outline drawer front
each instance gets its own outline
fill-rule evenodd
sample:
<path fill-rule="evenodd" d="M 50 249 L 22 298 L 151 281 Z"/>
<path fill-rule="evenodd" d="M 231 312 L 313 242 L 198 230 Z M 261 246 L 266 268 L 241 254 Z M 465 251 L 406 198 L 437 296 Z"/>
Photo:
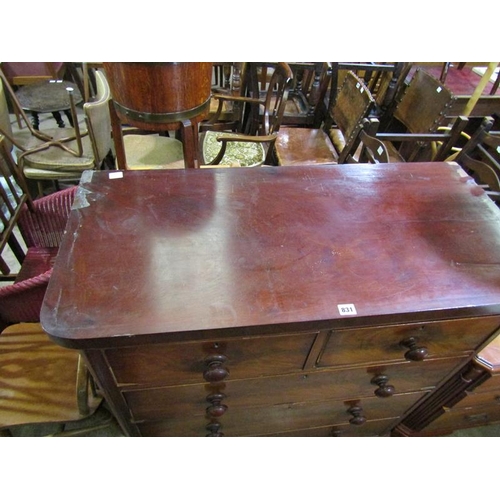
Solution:
<path fill-rule="evenodd" d="M 215 378 L 229 376 L 233 379 L 277 374 L 297 371 L 302 369 L 317 332 L 293 335 L 257 337 L 205 342 L 186 342 L 178 344 L 159 344 L 107 350 L 106 357 L 113 372 L 118 385 L 140 384 L 155 385 L 172 385 L 204 382 L 204 372 L 210 371 Z"/>
<path fill-rule="evenodd" d="M 448 411 L 427 426 L 419 435 L 429 435 L 443 433 L 450 433 L 455 430 L 483 426 L 500 421 L 500 406 L 496 406 L 492 408 L 488 407 L 473 408 L 461 410 L 454 410 Z"/>
<path fill-rule="evenodd" d="M 375 396 L 376 390 L 381 395 L 380 399 L 389 407 L 395 396 L 384 397 L 393 389 L 395 394 L 399 394 L 431 389 L 461 362 L 460 358 L 451 358 L 443 360 L 431 360 L 418 363 L 405 363 L 339 370 L 318 370 L 306 373 L 272 377 L 263 377 L 245 380 L 231 380 L 218 384 L 200 384 L 137 390 L 127 390 L 123 392 L 135 421 L 152 420 L 166 418 L 180 418 L 191 415 L 204 415 L 212 405 L 206 398 L 219 393 L 222 397 L 220 403 L 228 408 L 222 418 L 232 413 L 234 409 L 265 405 L 290 404 L 334 399 L 353 400 Z M 380 382 L 380 377 L 388 377 Z M 380 384 L 374 383 L 377 378 Z"/>
<path fill-rule="evenodd" d="M 383 419 L 385 420 L 369 421 L 362 425 L 353 425 L 349 424 L 310 428 L 271 434 L 265 437 L 275 437 L 367 437 L 389 435 L 389 431 L 395 424 L 398 419 Z"/>
<path fill-rule="evenodd" d="M 455 405 L 453 406 L 453 410 L 463 409 L 470 408 L 478 408 L 486 406 L 491 407 L 500 406 L 500 388 L 495 391 L 489 392 L 473 392 L 469 394 Z"/>
<path fill-rule="evenodd" d="M 379 398 L 368 398 L 354 402 L 350 401 L 324 401 L 308 403 L 291 403 L 249 408 L 241 408 L 230 411 L 219 420 L 220 426 L 216 430 L 227 436 L 256 436 L 338 424 L 348 426 L 361 427 L 370 421 L 400 416 L 406 409 L 424 395 L 424 393 L 412 393 L 393 397 L 390 405 Z M 196 417 L 190 417 L 140 424 L 139 428 L 143 436 L 207 436 L 210 432 L 208 427 L 212 421 L 210 417 L 203 415 Z M 360 408 L 360 414 L 353 414 L 355 408 Z M 358 425 L 348 423 L 355 418 Z M 365 423 L 358 424 L 365 419 Z"/>
<path fill-rule="evenodd" d="M 374 361 L 386 362 L 396 360 L 402 360 L 421 357 L 427 352 L 426 358 L 449 356 L 476 349 L 484 341 L 500 326 L 500 320 L 498 317 L 463 319 L 440 322 L 416 323 L 403 325 L 331 331 L 325 346 L 318 359 L 317 366 L 326 367 L 350 364 L 368 363 Z"/>
<path fill-rule="evenodd" d="M 500 375 L 493 375 L 482 383 L 482 384 L 474 388 L 474 393 L 490 392 L 495 391 L 499 392 L 500 394 Z"/>

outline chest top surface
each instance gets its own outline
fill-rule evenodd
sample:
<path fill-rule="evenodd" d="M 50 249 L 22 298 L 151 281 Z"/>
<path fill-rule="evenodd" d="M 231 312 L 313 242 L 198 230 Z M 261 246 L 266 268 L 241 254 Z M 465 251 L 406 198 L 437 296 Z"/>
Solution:
<path fill-rule="evenodd" d="M 331 321 L 367 323 L 369 318 L 447 311 L 450 318 L 464 310 L 480 311 L 484 314 L 500 314 L 500 212 L 487 196 L 455 163 L 412 163 L 407 164 L 147 171 L 126 171 L 121 178 L 110 178 L 110 172 L 87 172 L 83 176 L 42 308 L 42 326 L 51 336 L 69 344 L 111 337 L 262 327 L 272 325 L 310 325 Z"/>

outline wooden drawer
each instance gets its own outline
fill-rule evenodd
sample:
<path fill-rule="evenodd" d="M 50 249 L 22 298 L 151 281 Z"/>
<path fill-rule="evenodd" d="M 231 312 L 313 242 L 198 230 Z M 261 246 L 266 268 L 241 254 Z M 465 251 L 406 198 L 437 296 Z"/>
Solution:
<path fill-rule="evenodd" d="M 205 342 L 187 342 L 176 344 L 161 344 L 106 350 L 106 358 L 113 372 L 118 385 L 138 384 L 159 385 L 172 385 L 204 382 L 203 374 L 207 367 L 207 360 L 217 356 L 223 356 L 227 359 L 222 366 L 229 371 L 229 376 L 234 379 L 293 372 L 302 369 L 317 332 L 292 335 L 257 337 Z"/>
<path fill-rule="evenodd" d="M 490 392 L 475 392 L 470 393 L 456 404 L 453 406 L 453 410 L 456 410 L 468 408 L 478 408 L 486 406 L 491 407 L 495 407 L 497 404 L 500 408 L 500 387 L 498 390 Z"/>
<path fill-rule="evenodd" d="M 255 436 L 337 424 L 348 425 L 353 416 L 349 411 L 353 406 L 361 407 L 366 421 L 397 417 L 425 394 L 419 392 L 394 396 L 390 403 L 385 399 L 373 397 L 354 402 L 350 401 L 343 402 L 335 400 L 304 403 L 288 403 L 269 406 L 258 406 L 251 408 L 240 408 L 229 411 L 219 420 L 222 432 L 227 436 Z M 206 427 L 212 420 L 206 415 L 199 415 L 148 423 L 138 425 L 143 436 L 204 436 L 208 434 Z"/>
<path fill-rule="evenodd" d="M 493 407 L 482 407 L 459 410 L 450 410 L 446 412 L 427 426 L 419 435 L 430 435 L 442 433 L 450 433 L 458 429 L 462 429 L 483 426 L 500 421 L 500 404 Z"/>
<path fill-rule="evenodd" d="M 222 402 L 229 408 L 227 414 L 232 413 L 233 409 L 264 405 L 290 404 L 331 399 L 353 400 L 374 396 L 379 387 L 371 382 L 376 376 L 388 376 L 388 385 L 393 386 L 397 394 L 431 389 L 461 361 L 458 357 L 444 360 L 432 360 L 415 363 L 408 362 L 389 365 L 337 370 L 318 370 L 311 372 L 282 376 L 257 378 L 245 380 L 232 380 L 219 384 L 200 384 L 137 390 L 124 390 L 123 393 L 135 421 L 152 420 L 166 418 L 180 418 L 191 415 L 203 415 L 209 405 L 206 398 L 209 394 L 220 393 L 226 395 Z M 382 398 L 389 406 L 394 397 Z"/>
<path fill-rule="evenodd" d="M 365 437 L 389 435 L 389 431 L 395 424 L 398 419 L 385 419 L 383 420 L 369 421 L 362 425 L 351 425 L 349 424 L 310 428 L 271 434 L 265 437 Z"/>
<path fill-rule="evenodd" d="M 427 358 L 448 356 L 474 350 L 494 332 L 499 326 L 499 317 L 484 317 L 482 318 L 462 319 L 439 322 L 416 323 L 402 325 L 342 330 L 338 330 L 330 332 L 324 348 L 320 354 L 317 363 L 319 367 L 339 366 L 349 364 L 369 363 L 373 361 L 382 362 L 405 359 L 405 355 L 411 348 L 401 344 L 415 339 L 417 347 L 425 347 L 428 352 Z"/>
<path fill-rule="evenodd" d="M 496 374 L 498 375 L 493 375 L 480 385 L 475 388 L 474 389 L 474 393 L 480 393 L 485 392 L 498 391 L 500 394 L 500 374 Z"/>

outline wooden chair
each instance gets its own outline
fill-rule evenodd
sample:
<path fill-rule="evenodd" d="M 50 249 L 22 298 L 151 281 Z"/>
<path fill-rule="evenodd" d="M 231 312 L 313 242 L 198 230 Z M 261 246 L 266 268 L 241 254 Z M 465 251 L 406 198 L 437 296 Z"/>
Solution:
<path fill-rule="evenodd" d="M 78 351 L 61 347 L 53 342 L 42 329 L 40 323 L 20 323 L 4 329 L 0 335 L 0 436 L 16 436 L 18 427 L 30 424 L 32 435 L 38 435 L 39 424 L 59 424 L 45 429 L 49 430 L 49 435 L 66 436 L 85 435 L 113 424 L 113 419 L 110 413 L 102 410 L 98 418 L 90 418 L 102 404 L 103 398 L 99 394 Z M 68 423 L 81 422 L 70 430 Z"/>
<path fill-rule="evenodd" d="M 39 194 L 43 195 L 43 181 L 78 181 L 83 171 L 91 169 L 99 169 L 108 160 L 111 150 L 111 128 L 108 107 L 110 95 L 106 79 L 102 71 L 97 71 L 96 76 L 98 92 L 95 101 L 84 104 L 83 108 L 85 117 L 86 130 L 80 130 L 75 107 L 73 109 L 75 128 L 71 129 L 51 128 L 41 131 L 35 130 L 29 123 L 27 118 L 17 102 L 7 81 L 2 77 L 4 86 L 0 86 L 0 111 L 4 110 L 0 119 L 0 133 L 5 136 L 10 144 L 16 147 L 18 162 L 25 177 L 38 184 Z M 26 124 L 26 128 L 18 132 L 13 133 L 6 107 L 4 88 L 10 92 L 10 96 L 13 102 L 17 107 Z"/>
<path fill-rule="evenodd" d="M 340 78 L 344 79 L 346 71 L 353 71 L 358 77 L 362 79 L 369 89 L 375 101 L 369 115 L 378 118 L 380 122 L 380 127 L 383 127 L 387 119 L 387 113 L 397 98 L 402 88 L 406 78 L 412 66 L 412 62 L 332 62 L 332 84 L 331 86 L 332 92 L 336 92 Z"/>
<path fill-rule="evenodd" d="M 425 139 L 424 135 L 436 132 L 439 126 L 448 124 L 447 112 L 451 107 L 456 99 L 452 92 L 436 78 L 418 68 L 410 81 L 389 112 L 390 119 L 387 125 L 376 137 L 385 142 L 392 162 L 427 161 L 432 159 L 430 142 L 432 142 L 432 138 Z M 460 133 L 455 128 L 454 134 Z"/>
<path fill-rule="evenodd" d="M 474 178 L 479 185 L 485 189 L 487 193 L 496 203 L 500 202 L 500 135 L 492 133 L 492 129 L 494 122 L 493 117 L 485 117 L 481 124 L 454 159 L 469 175 Z"/>
<path fill-rule="evenodd" d="M 254 63 L 246 63 L 245 72 L 245 89 L 252 95 L 231 96 L 218 94 L 212 97 L 220 102 L 231 101 L 248 107 L 240 112 L 240 120 L 236 123 L 229 124 L 219 119 L 220 114 L 216 113 L 210 120 L 201 124 L 200 155 L 204 165 L 255 166 L 274 163 L 274 153 L 273 148 L 282 120 L 292 78 L 292 71 L 287 63 L 281 62 L 274 67 L 264 98 L 260 98 L 260 92 L 255 86 L 255 68 Z M 236 130 L 236 132 L 225 132 L 225 130 Z M 221 110 L 222 106 L 217 107 Z"/>
<path fill-rule="evenodd" d="M 354 144 L 361 129 L 363 121 L 368 115 L 374 103 L 374 100 L 368 88 L 363 81 L 352 72 L 348 72 L 338 94 L 333 91 L 330 99 L 327 116 L 322 127 L 318 129 L 291 127 L 282 127 L 279 132 L 275 147 L 277 160 L 279 165 L 313 165 L 333 163 L 344 163 L 349 154 L 353 153 Z"/>
<path fill-rule="evenodd" d="M 212 63 L 116 63 L 104 62 L 103 66 L 111 89 L 110 114 L 118 169 L 170 168 L 180 163 L 189 168 L 198 168 L 200 164 L 198 154 L 198 125 L 209 113 L 212 72 Z M 176 138 L 165 136 L 170 132 L 176 132 Z"/>
<path fill-rule="evenodd" d="M 364 120 L 355 145 L 353 149 L 356 149 L 356 152 L 347 156 L 346 163 L 370 163 L 374 164 L 385 163 L 389 163 L 389 156 L 386 148 L 383 142 L 379 140 L 375 137 L 380 123 L 377 118 L 366 118 Z"/>
<path fill-rule="evenodd" d="M 282 126 L 298 126 L 315 128 L 319 128 L 323 121 L 326 111 L 325 98 L 328 88 L 328 82 L 325 81 L 330 79 L 331 65 L 326 62 L 288 62 L 293 73 L 293 77 L 282 121 Z"/>
<path fill-rule="evenodd" d="M 13 273 L 4 259 L 0 258 L 0 280 L 14 283 L 0 287 L 0 322 L 1 326 L 22 322 L 40 322 L 40 310 L 54 263 L 75 195 L 76 186 L 33 201 L 30 196 L 23 178 L 20 174 L 4 138 L 0 136 L 0 201 L 2 205 L 0 212 L 1 229 L 0 256 L 8 245 L 21 266 L 18 273 Z M 16 234 L 20 234 L 22 240 L 17 239 Z"/>

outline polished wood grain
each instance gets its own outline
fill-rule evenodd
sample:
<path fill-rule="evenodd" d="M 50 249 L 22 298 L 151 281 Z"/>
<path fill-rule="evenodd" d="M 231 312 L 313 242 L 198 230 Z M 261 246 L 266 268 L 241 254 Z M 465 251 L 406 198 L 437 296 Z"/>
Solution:
<path fill-rule="evenodd" d="M 209 332 L 246 327 L 248 332 L 273 330 L 273 325 L 288 325 L 296 331 L 333 325 L 371 325 L 412 312 L 412 319 L 500 313 L 500 213 L 480 188 L 455 165 L 443 163 L 366 166 L 359 165 L 190 171 L 124 172 L 123 178 L 110 180 L 107 172 L 97 172 L 83 180 L 42 311 L 43 325 L 56 341 L 78 348 L 114 337 L 115 342 L 133 343 L 156 333 L 163 340 L 182 338 L 182 332 L 196 332 L 200 339 Z M 338 305 L 355 304 L 357 315 L 341 316 Z"/>
<path fill-rule="evenodd" d="M 418 323 L 359 329 L 334 330 L 330 333 L 324 349 L 320 354 L 317 361 L 317 367 L 339 366 L 351 364 L 366 363 L 374 359 L 389 361 L 409 361 L 418 362 L 422 360 L 462 353 L 467 351 L 471 352 L 489 338 L 499 326 L 499 317 L 493 317 L 461 319 L 457 320 Z M 425 350 L 420 357 L 418 348 Z"/>
<path fill-rule="evenodd" d="M 370 398 L 345 402 L 332 399 L 315 402 L 290 402 L 282 404 L 260 406 L 230 410 L 224 416 L 222 429 L 225 435 L 252 436 L 264 435 L 286 430 L 291 431 L 295 429 L 306 429 L 313 426 L 322 426 L 339 424 L 354 427 L 359 427 L 348 422 L 354 418 L 349 409 L 354 405 L 360 405 L 368 421 L 381 419 L 399 415 L 423 394 L 417 392 L 394 397 L 390 404 L 379 398 Z M 194 416 L 187 415 L 181 419 L 168 419 L 139 424 L 144 436 L 203 436 L 207 435 L 206 426 L 212 420 L 204 415 Z M 360 429 L 366 424 L 360 424 Z"/>
<path fill-rule="evenodd" d="M 308 332 L 294 335 L 272 336 L 228 340 L 224 339 L 207 342 L 193 342 L 157 344 L 118 349 L 110 349 L 105 352 L 107 360 L 119 385 L 142 384 L 164 384 L 175 385 L 181 383 L 193 383 L 200 382 L 200 374 L 207 369 L 210 359 L 215 355 L 225 356 L 225 363 L 230 371 L 231 380 L 242 378 L 281 374 L 286 373 L 293 373 L 302 368 L 315 338 L 315 332 Z"/>
<path fill-rule="evenodd" d="M 214 392 L 227 394 L 225 402 L 229 407 L 229 413 L 242 409 L 260 406 L 282 405 L 292 402 L 316 402 L 329 399 L 342 400 L 354 400 L 376 396 L 377 385 L 373 381 L 377 376 L 385 375 L 394 387 L 394 394 L 388 398 L 380 397 L 386 401 L 386 405 L 390 408 L 395 395 L 421 391 L 430 389 L 457 365 L 457 358 L 414 364 L 379 365 L 362 368 L 303 372 L 266 378 L 261 377 L 233 380 L 230 376 L 226 382 L 215 385 L 182 385 L 149 389 L 123 388 L 125 398 L 135 421 L 180 418 L 184 415 L 204 415 L 208 406 L 206 397 Z"/>

